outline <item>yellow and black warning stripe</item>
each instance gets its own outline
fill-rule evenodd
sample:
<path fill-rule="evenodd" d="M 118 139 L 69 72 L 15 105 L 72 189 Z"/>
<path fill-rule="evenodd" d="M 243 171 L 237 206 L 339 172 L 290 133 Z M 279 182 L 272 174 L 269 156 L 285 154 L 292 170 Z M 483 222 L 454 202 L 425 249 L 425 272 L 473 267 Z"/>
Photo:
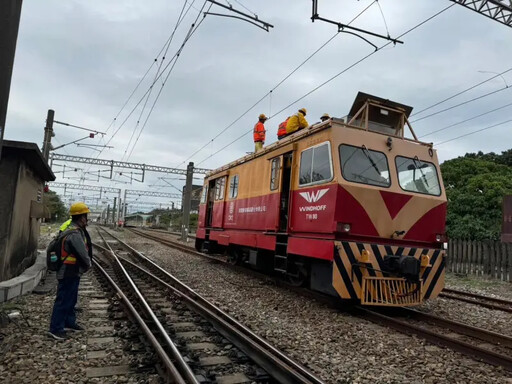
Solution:
<path fill-rule="evenodd" d="M 444 286 L 445 258 L 445 251 L 441 249 L 406 247 L 367 243 L 352 242 L 346 241 L 335 241 L 333 277 L 333 286 L 341 298 L 359 300 L 361 289 L 363 282 L 363 276 L 366 274 L 372 277 L 384 277 L 381 271 L 385 269 L 384 258 L 387 255 L 395 255 L 399 256 L 403 255 L 412 256 L 418 259 L 423 255 L 428 256 L 429 264 L 421 269 L 421 279 L 423 283 L 423 299 L 432 298 L 436 297 L 440 292 Z M 364 251 L 366 251 L 366 257 L 362 257 Z"/>

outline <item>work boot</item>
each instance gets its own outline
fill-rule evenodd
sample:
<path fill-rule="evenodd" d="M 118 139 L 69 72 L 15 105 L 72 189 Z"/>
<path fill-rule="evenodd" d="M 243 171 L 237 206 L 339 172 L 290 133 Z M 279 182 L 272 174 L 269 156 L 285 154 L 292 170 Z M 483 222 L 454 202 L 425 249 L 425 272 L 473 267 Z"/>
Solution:
<path fill-rule="evenodd" d="M 59 332 L 48 332 L 48 335 L 54 339 L 58 341 L 64 341 L 67 339 L 67 335 L 65 331 L 61 331 Z"/>
<path fill-rule="evenodd" d="M 66 330 L 75 331 L 83 331 L 86 329 L 78 324 L 73 324 L 75 325 L 67 326 L 65 328 Z"/>

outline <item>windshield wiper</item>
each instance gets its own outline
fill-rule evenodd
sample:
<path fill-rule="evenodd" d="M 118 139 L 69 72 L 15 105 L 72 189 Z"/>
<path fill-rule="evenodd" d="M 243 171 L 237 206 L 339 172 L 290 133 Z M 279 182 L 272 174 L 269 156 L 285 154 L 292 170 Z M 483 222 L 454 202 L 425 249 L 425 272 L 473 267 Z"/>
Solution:
<path fill-rule="evenodd" d="M 361 148 L 362 148 L 363 152 L 367 158 L 370 162 L 372 166 L 379 175 L 380 175 L 380 172 L 375 162 L 372 158 L 371 155 L 368 150 L 365 146 L 364 144 Z"/>
<path fill-rule="evenodd" d="M 418 158 L 416 155 L 414 159 L 413 157 L 413 161 L 416 168 L 417 169 L 421 172 L 422 178 L 427 187 L 430 187 L 425 175 L 421 168 L 421 165 Z M 418 165 L 419 163 L 420 165 Z"/>

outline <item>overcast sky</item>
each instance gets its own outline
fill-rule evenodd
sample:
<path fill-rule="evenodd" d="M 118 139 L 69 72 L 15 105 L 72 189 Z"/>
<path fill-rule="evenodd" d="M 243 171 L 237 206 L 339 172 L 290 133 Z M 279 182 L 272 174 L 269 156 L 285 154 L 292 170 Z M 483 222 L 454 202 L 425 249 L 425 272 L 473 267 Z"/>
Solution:
<path fill-rule="evenodd" d="M 274 26 L 268 33 L 248 23 L 229 18 L 208 15 L 185 46 L 128 161 L 183 168 L 185 162 L 194 161 L 198 167 L 214 168 L 254 150 L 251 133 L 214 156 L 210 156 L 253 127 L 260 112 L 271 116 L 287 107 L 267 122 L 267 144 L 275 140 L 278 123 L 302 107 L 307 107 L 309 123 L 314 123 L 324 111 L 340 118 L 347 114 L 358 91 L 362 91 L 409 105 L 418 111 L 491 77 L 512 67 L 511 28 L 457 5 L 402 38 L 404 45 L 388 46 L 295 104 L 290 104 L 371 52 L 374 48 L 355 36 L 340 34 L 244 117 L 212 142 L 214 137 L 273 88 L 298 65 L 336 33 L 336 26 L 318 21 L 311 23 L 311 0 L 232 0 L 233 7 L 249 13 L 243 5 Z M 31 141 L 41 144 L 47 109 L 54 109 L 57 120 L 102 131 L 109 131 L 101 143 L 109 141 L 114 148 L 104 150 L 100 158 L 126 160 L 132 148 L 127 146 L 135 128 L 134 143 L 168 72 L 156 83 L 144 110 L 144 98 L 160 64 L 167 65 L 180 46 L 203 4 L 203 0 L 196 0 L 177 30 L 164 60 L 158 54 L 173 30 L 183 5 L 183 1 L 93 0 L 24 0 L 7 119 L 5 139 Z M 512 71 L 410 119 L 418 137 L 512 102 L 512 88 L 499 90 L 512 82 Z M 509 123 L 447 143 L 441 142 L 511 119 L 511 106 L 426 137 L 425 141 L 439 143 L 438 154 L 442 161 L 477 150 L 498 152 L 511 148 Z M 395 37 L 453 3 L 446 0 L 379 0 L 391 36 Z M 346 23 L 371 4 L 372 0 L 319 0 L 319 15 Z M 387 30 L 378 6 L 374 4 L 352 25 L 386 35 Z M 147 183 L 121 184 L 105 180 L 100 184 L 120 188 L 177 191 L 158 179 L 163 173 L 146 176 Z M 85 136 L 83 131 L 56 125 L 54 147 Z M 415 119 L 494 91 L 493 95 L 413 123 Z M 55 152 L 96 157 L 97 151 L 70 145 Z M 150 66 L 148 75 L 125 107 L 121 108 Z M 387 41 L 371 38 L 374 45 L 383 46 Z M 214 5 L 210 12 L 229 13 Z M 99 136 L 83 143 L 100 144 Z M 183 181 L 171 180 L 175 187 L 182 188 Z M 193 153 L 208 143 L 205 148 L 189 159 Z M 77 182 L 60 178 L 61 182 Z"/>

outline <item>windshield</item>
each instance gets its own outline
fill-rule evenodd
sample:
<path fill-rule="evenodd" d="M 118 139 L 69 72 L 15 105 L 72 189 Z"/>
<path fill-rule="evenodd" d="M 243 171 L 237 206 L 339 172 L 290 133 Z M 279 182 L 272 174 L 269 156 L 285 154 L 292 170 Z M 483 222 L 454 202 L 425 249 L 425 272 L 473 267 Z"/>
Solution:
<path fill-rule="evenodd" d="M 397 156 L 395 160 L 400 186 L 403 190 L 414 192 L 438 196 L 440 195 L 441 191 L 435 165 L 431 163 L 422 161 L 417 158 L 409 158 Z"/>
<path fill-rule="evenodd" d="M 367 149 L 366 146 L 358 147 L 347 145 L 340 145 L 339 149 L 342 173 L 344 178 L 349 181 L 384 187 L 390 187 L 390 182 L 389 171 L 387 159 L 384 153 Z"/>

